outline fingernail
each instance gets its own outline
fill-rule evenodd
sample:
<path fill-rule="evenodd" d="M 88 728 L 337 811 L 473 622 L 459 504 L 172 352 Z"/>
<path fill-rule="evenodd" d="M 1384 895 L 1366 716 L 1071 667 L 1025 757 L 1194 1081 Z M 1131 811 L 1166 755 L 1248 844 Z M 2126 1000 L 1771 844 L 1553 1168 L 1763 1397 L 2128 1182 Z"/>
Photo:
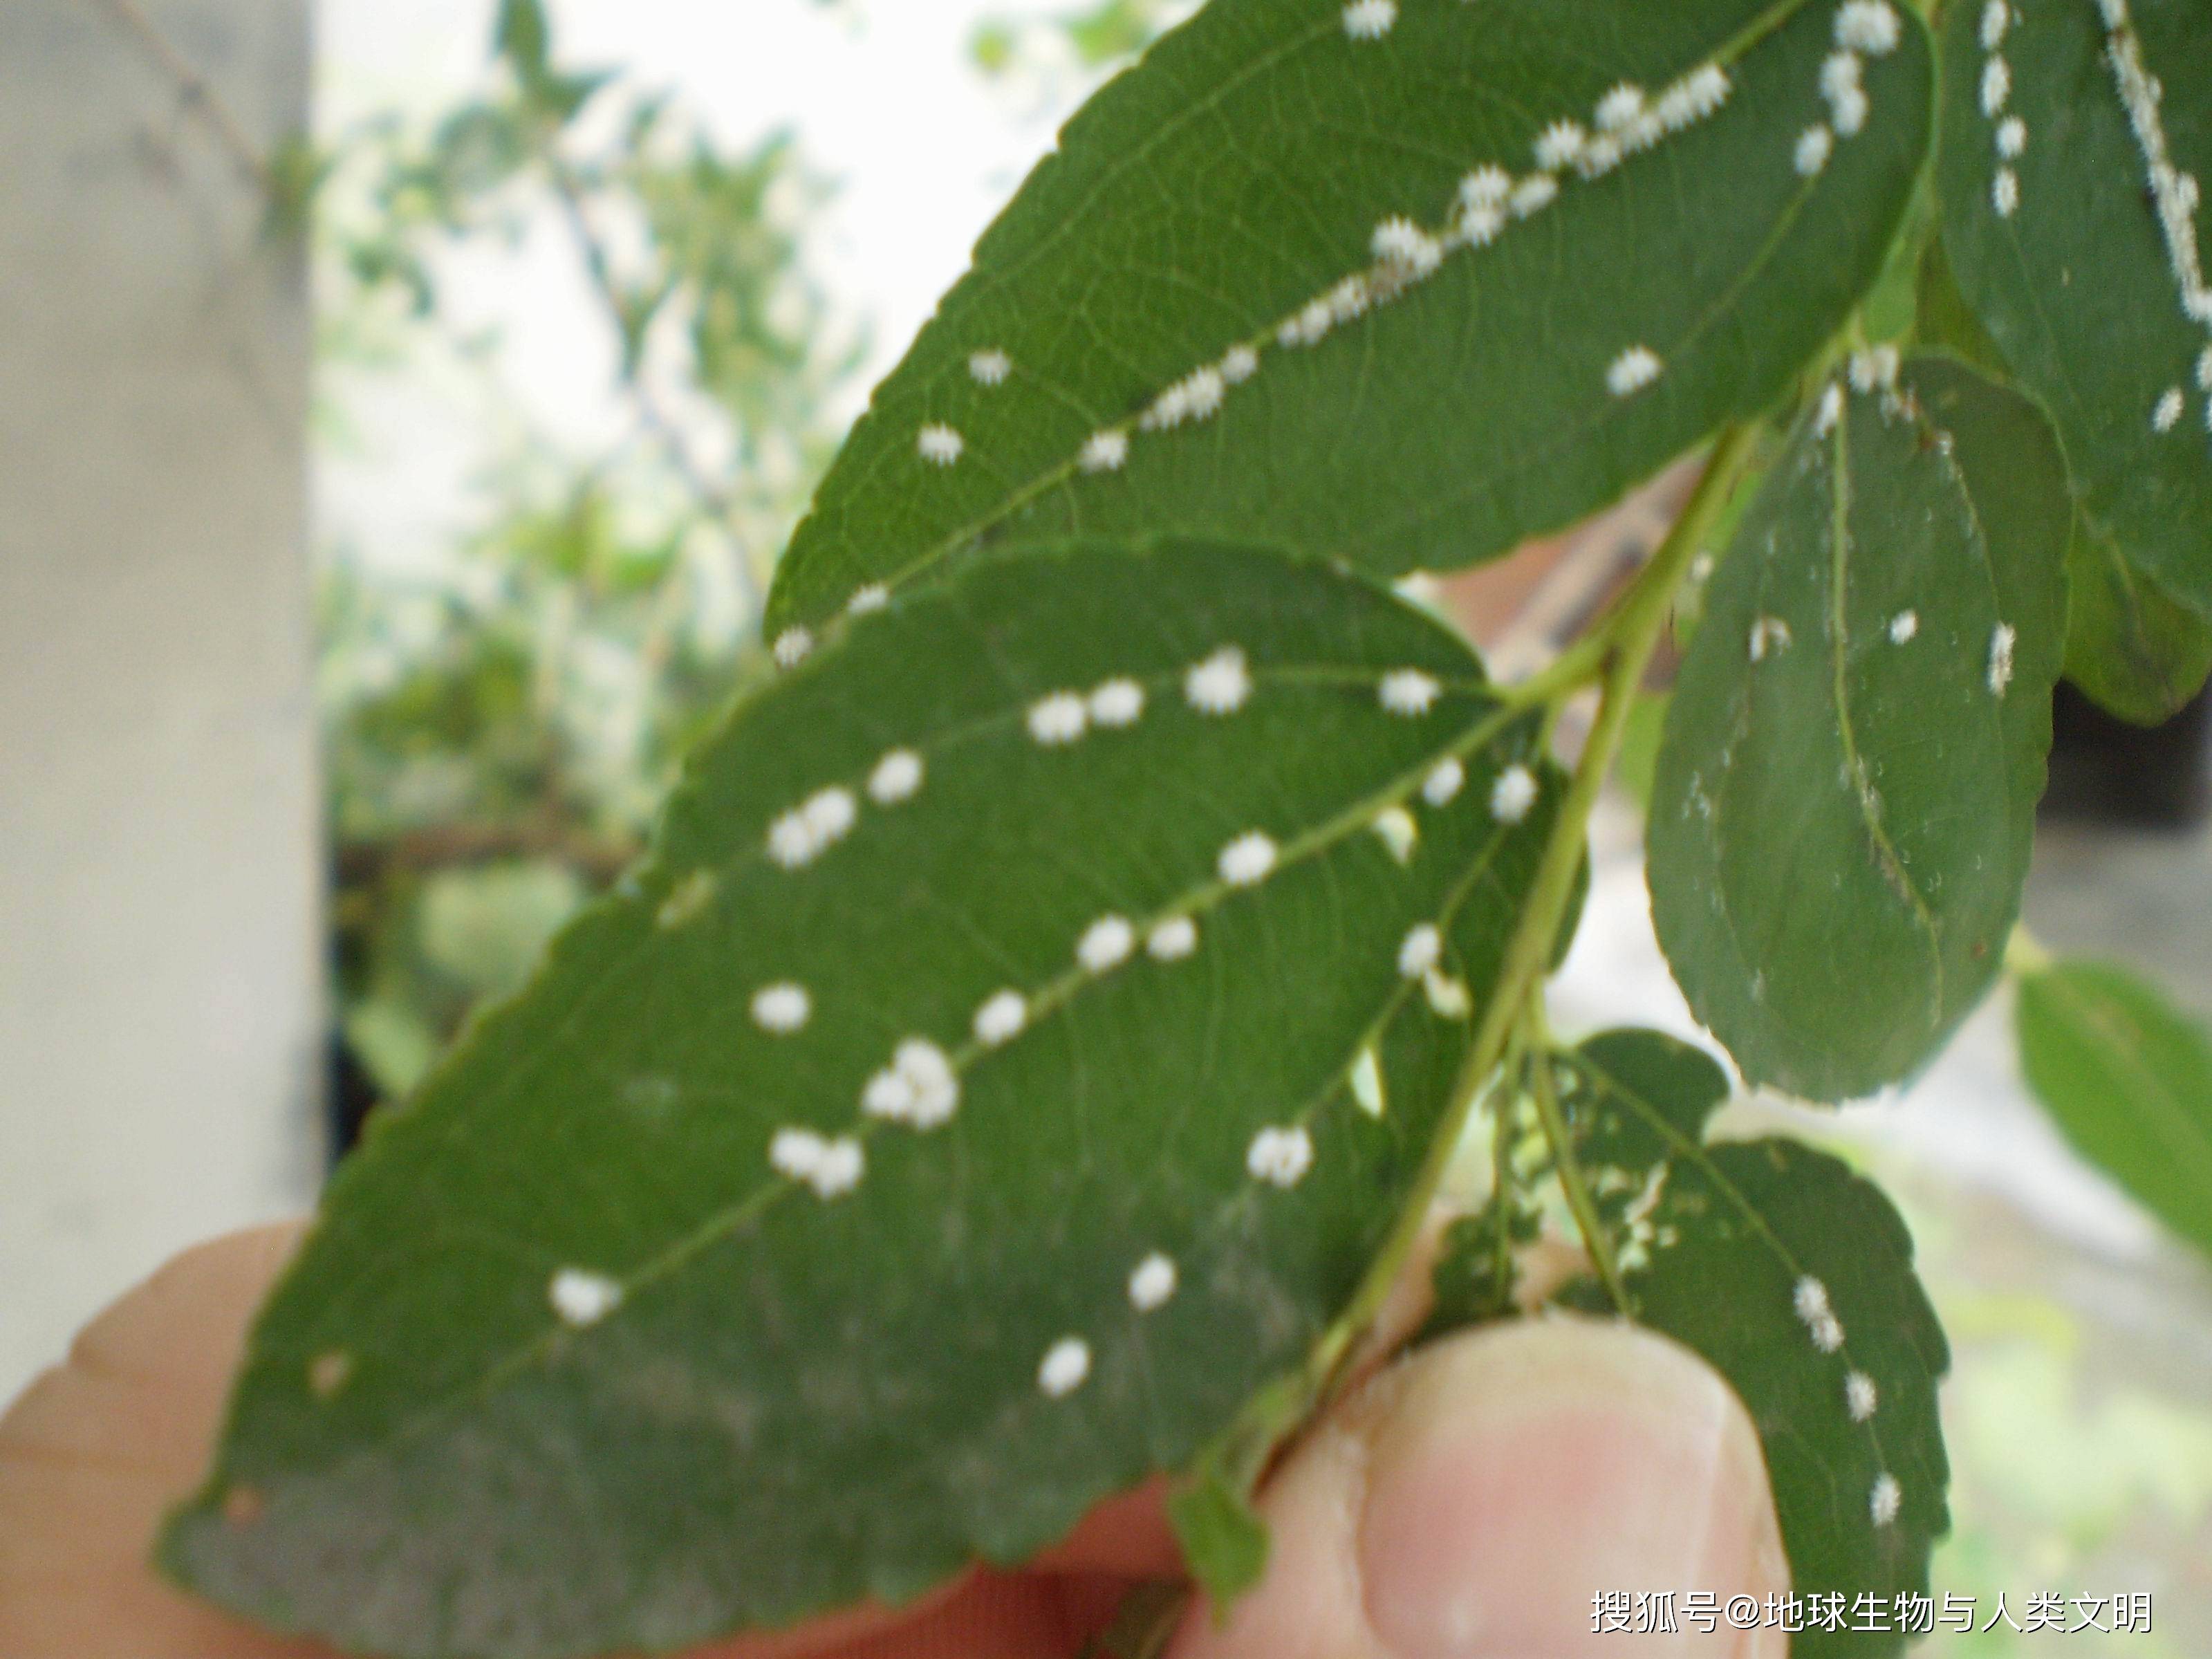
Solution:
<path fill-rule="evenodd" d="M 1677 1617 L 1686 1591 L 1763 1596 L 1789 1586 L 1756 1435 L 1738 1401 L 1713 1371 L 1672 1341 L 1622 1325 L 1555 1318 L 1473 1334 L 1431 1348 L 1410 1363 L 1367 1432 L 1371 1453 L 1357 1544 L 1366 1620 L 1394 1659 L 1558 1659 L 1633 1649 L 1635 1659 L 1765 1659 L 1765 1632 L 1646 1633 L 1627 1638 L 1594 1630 L 1595 1598 L 1602 1592 L 1674 1593 Z"/>

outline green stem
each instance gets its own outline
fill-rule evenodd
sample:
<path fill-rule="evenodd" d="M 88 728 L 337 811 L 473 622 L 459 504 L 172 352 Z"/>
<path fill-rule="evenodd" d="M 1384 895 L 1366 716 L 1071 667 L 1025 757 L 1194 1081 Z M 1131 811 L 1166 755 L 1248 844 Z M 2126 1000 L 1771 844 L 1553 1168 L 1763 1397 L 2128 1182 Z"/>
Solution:
<path fill-rule="evenodd" d="M 1660 548 L 1613 611 L 1593 629 L 1594 653 L 1570 652 L 1577 661 L 1593 653 L 1601 663 L 1601 703 L 1559 813 L 1494 988 L 1454 1091 L 1454 1102 L 1435 1134 L 1425 1166 L 1346 1312 L 1318 1346 L 1307 1374 L 1310 1398 L 1325 1398 L 1342 1383 L 1346 1362 L 1405 1267 L 1475 1101 L 1498 1066 L 1534 992 L 1540 987 L 1573 893 L 1590 816 L 1619 748 L 1623 730 L 1688 566 L 1724 508 L 1753 454 L 1758 427 L 1747 422 L 1727 428 L 1717 441 L 1694 495 Z"/>
<path fill-rule="evenodd" d="M 1574 1151 L 1573 1142 L 1558 1101 L 1551 1054 L 1539 1050 L 1530 1062 L 1532 1096 L 1557 1168 L 1566 1201 L 1595 1270 L 1616 1310 L 1626 1316 L 1632 1307 L 1593 1195 Z"/>

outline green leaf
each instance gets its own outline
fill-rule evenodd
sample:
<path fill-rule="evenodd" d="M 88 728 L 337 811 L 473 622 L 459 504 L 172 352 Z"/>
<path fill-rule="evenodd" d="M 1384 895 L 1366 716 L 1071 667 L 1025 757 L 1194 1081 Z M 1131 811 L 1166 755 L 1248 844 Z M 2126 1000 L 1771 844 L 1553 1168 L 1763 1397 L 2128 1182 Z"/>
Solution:
<path fill-rule="evenodd" d="M 1843 1598 L 1847 1627 L 1858 1597 L 1927 1593 L 1931 1547 L 1948 1528 L 1948 1465 L 1936 1407 L 1936 1383 L 1949 1365 L 1946 1340 L 1912 1268 L 1912 1242 L 1882 1194 L 1835 1159 L 1790 1141 L 1706 1142 L 1706 1124 L 1729 1092 L 1726 1075 L 1701 1051 L 1653 1031 L 1605 1032 L 1553 1060 L 1571 1137 L 1589 1183 L 1600 1195 L 1635 1321 L 1691 1346 L 1730 1382 L 1759 1430 L 1797 1595 Z M 1814 1629 L 1792 1636 L 1792 1659 L 1871 1659 L 1903 1651 L 1901 1633 Z M 1562 1298 L 1590 1311 L 1610 1311 L 1601 1288 L 1583 1279 Z"/>
<path fill-rule="evenodd" d="M 1801 135 L 1828 114 L 1819 84 L 1838 15 L 1826 0 L 1588 0 L 1567 9 L 1547 0 L 1215 0 L 1091 101 L 979 246 L 975 262 L 860 421 L 780 568 L 769 628 L 817 627 L 859 593 L 921 576 L 986 543 L 1083 530 L 1231 535 L 1389 574 L 1474 563 L 1597 508 L 1730 419 L 1759 413 L 1836 328 L 1879 270 L 1928 145 L 1933 89 L 1929 42 L 1911 7 L 1881 9 L 1895 27 L 1859 71 L 1865 123 L 1809 178 L 1794 165 Z M 1536 147 L 1556 123 L 1595 128 L 1601 100 L 1626 84 L 1626 159 L 1539 167 Z"/>
<path fill-rule="evenodd" d="M 754 696 L 693 763 L 646 869 L 569 927 L 532 987 L 486 1020 L 332 1186 L 320 1219 L 254 1334 L 215 1474 L 166 1532 L 163 1560 L 186 1583 L 264 1622 L 383 1654 L 546 1656 L 672 1646 L 875 1597 L 901 1603 L 978 1559 L 1012 1563 L 1060 1536 L 1099 1498 L 1189 1462 L 1267 1384 L 1298 1376 L 1419 1185 L 1563 788 L 1534 756 L 1540 714 L 1500 702 L 1463 642 L 1387 592 L 1343 573 L 1235 546 L 1085 544 L 974 564 L 957 580 L 861 617 Z"/>
<path fill-rule="evenodd" d="M 1166 1510 L 1190 1573 L 1224 1616 L 1233 1602 L 1260 1583 L 1265 1572 L 1270 1546 L 1268 1529 L 1244 1497 L 1216 1472 L 1207 1468 L 1195 1480 L 1170 1494 Z"/>
<path fill-rule="evenodd" d="M 1655 923 L 1675 976 L 1701 1020 L 1728 1046 L 1748 1079 L 1823 1101 L 1861 1096 L 1905 1076 L 1929 1056 L 1989 987 L 2018 908 L 2050 738 L 2050 705 L 2063 638 L 2066 501 L 2058 447 L 2033 404 L 1946 359 L 1916 359 L 1892 391 L 1821 391 L 1713 580 L 1668 713 L 1647 831 Z M 1874 354 L 1854 362 L 1853 379 L 1874 386 L 1887 367 Z"/>
<path fill-rule="evenodd" d="M 2023 1065 L 2030 1085 L 2081 1154 L 2110 1174 L 2181 1237 L 2212 1254 L 2212 1036 L 2176 1009 L 2159 990 L 2118 967 L 2091 963 L 2063 963 L 2021 976 L 2016 1019 Z"/>
<path fill-rule="evenodd" d="M 574 870 L 561 863 L 519 861 L 435 872 L 424 881 L 417 923 L 423 958 L 477 994 L 505 994 L 520 987 L 551 939 L 579 907 L 585 896 L 584 884 Z"/>
<path fill-rule="evenodd" d="M 2145 726 L 2162 722 L 2187 703 L 2212 671 L 2212 623 L 2178 602 L 2106 538 L 2089 527 L 2077 507 L 2068 562 L 2070 605 L 2065 669 L 2067 678 L 2107 712 Z M 1923 344 L 1952 352 L 2002 381 L 2012 376 L 1978 318 L 1958 291 L 1941 238 L 1929 242 L 1921 267 L 1917 336 Z"/>
<path fill-rule="evenodd" d="M 541 0 L 501 0 L 495 27 L 494 50 L 496 55 L 506 58 L 525 85 L 534 85 L 546 75 L 550 37 Z"/>
<path fill-rule="evenodd" d="M 1922 349 L 1949 352 L 2002 382 L 2009 382 L 2010 372 L 1978 318 L 1959 291 L 1940 235 L 1925 243 L 1918 270 L 1913 332 L 1915 343 Z"/>
<path fill-rule="evenodd" d="M 2100 707 L 2119 718 L 2146 726 L 2160 724 L 2188 703 L 2212 672 L 2212 622 L 2182 605 L 2120 553 L 2114 544 L 2077 520 L 2069 557 L 2070 605 L 2066 661 L 2067 676 Z"/>
<path fill-rule="evenodd" d="M 2212 0 L 1956 0 L 1944 25 L 1944 134 L 1939 171 L 1948 266 L 2006 362 L 2050 410 L 2069 453 L 2074 486 L 2092 532 L 2128 569 L 2201 618 L 2212 619 L 2212 294 L 2205 289 L 2189 173 L 2212 178 Z M 2163 85 L 2163 99 L 2142 92 L 2145 76 Z"/>

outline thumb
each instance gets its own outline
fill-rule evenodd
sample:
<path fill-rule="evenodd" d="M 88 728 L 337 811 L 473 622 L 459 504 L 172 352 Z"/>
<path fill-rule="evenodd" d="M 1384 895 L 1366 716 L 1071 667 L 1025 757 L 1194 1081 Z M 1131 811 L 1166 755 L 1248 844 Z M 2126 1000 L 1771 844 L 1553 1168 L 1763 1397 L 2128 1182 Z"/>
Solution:
<path fill-rule="evenodd" d="M 1173 1659 L 1547 1659 L 1617 1650 L 1618 1638 L 1593 1633 L 1593 1596 L 1600 1591 L 1669 1592 L 1710 1591 L 1722 1607 L 1732 1595 L 1786 1592 L 1790 1580 L 1757 1436 L 1735 1395 L 1698 1358 L 1666 1339 L 1623 1325 L 1553 1317 L 1462 1335 L 1433 1346 L 1376 1378 L 1291 1455 L 1260 1501 L 1273 1536 L 1267 1577 L 1220 1628 L 1205 1607 L 1195 1609 L 1172 1650 Z M 1780 1630 L 1698 1632 L 1638 1636 L 1637 1659 L 1782 1659 L 1788 1638 Z"/>

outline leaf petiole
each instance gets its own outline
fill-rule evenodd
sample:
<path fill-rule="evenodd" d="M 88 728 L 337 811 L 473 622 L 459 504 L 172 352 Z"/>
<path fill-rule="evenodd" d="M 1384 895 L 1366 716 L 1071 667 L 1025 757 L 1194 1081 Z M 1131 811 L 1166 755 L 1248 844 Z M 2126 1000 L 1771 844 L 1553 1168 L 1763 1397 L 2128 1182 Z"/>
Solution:
<path fill-rule="evenodd" d="M 1406 1266 L 1477 1100 L 1505 1056 L 1533 993 L 1540 988 L 1575 890 L 1590 817 L 1682 579 L 1733 494 L 1756 449 L 1759 423 L 1744 422 L 1726 428 L 1717 441 L 1693 496 L 1661 546 L 1616 607 L 1544 675 L 1527 684 L 1552 685 L 1564 666 L 1577 676 L 1587 660 L 1601 664 L 1602 698 L 1488 1004 L 1419 1179 L 1344 1315 L 1317 1346 L 1305 1374 L 1311 1400 L 1325 1402 L 1343 1388 L 1352 1354 Z"/>

